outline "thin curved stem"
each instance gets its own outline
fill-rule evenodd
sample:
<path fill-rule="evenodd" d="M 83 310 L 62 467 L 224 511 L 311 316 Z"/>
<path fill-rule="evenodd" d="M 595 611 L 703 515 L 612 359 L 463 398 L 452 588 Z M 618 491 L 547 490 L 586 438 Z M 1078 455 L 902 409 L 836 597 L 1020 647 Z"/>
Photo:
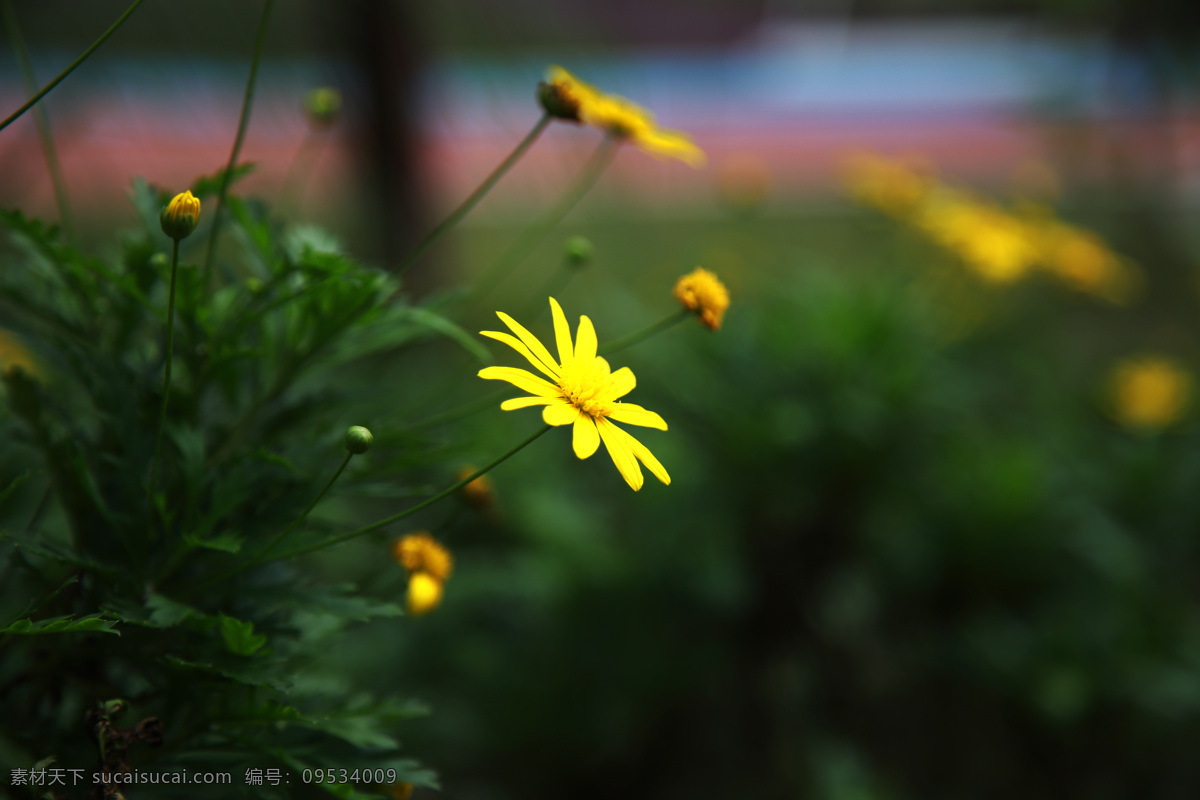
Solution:
<path fill-rule="evenodd" d="M 509 274 L 516 265 L 527 256 L 533 249 L 570 211 L 592 188 L 615 156 L 619 142 L 611 137 L 605 137 L 589 159 L 573 186 L 541 221 L 526 230 L 482 276 L 473 294 L 477 299 L 493 291 Z"/>
<path fill-rule="evenodd" d="M 445 498 L 502 463 L 551 429 L 550 425 L 546 425 L 485 466 L 433 496 L 401 512 L 350 532 L 321 542 L 314 543 L 293 549 L 271 559 L 271 561 L 285 559 L 333 546 L 384 527 L 411 515 Z"/>
<path fill-rule="evenodd" d="M 543 114 L 533 128 L 517 146 L 458 207 L 423 240 L 395 271 L 398 276 L 405 274 L 425 252 L 477 205 L 477 204 L 528 150 L 552 120 L 550 114 Z"/>
<path fill-rule="evenodd" d="M 145 0 L 135 0 L 125 12 L 89 47 L 74 61 L 49 83 L 35 94 L 24 104 L 6 118 L 0 125 L 1 131 L 31 108 L 79 66 L 110 37 L 116 32 L 141 4 Z"/>
<path fill-rule="evenodd" d="M 67 195 L 66 186 L 47 114 L 43 106 L 34 110 L 34 120 L 42 146 L 60 216 L 60 222 L 67 240 L 72 240 L 73 222 Z M 9 38 L 18 59 L 26 91 L 33 92 L 36 88 L 36 81 L 33 69 L 11 0 L 4 0 L 3 7 L 5 24 L 9 31 Z"/>
<path fill-rule="evenodd" d="M 158 461 L 163 430 L 167 411 L 172 370 L 173 342 L 173 325 L 179 246 L 180 239 L 173 239 L 173 246 L 167 318 L 167 334 L 165 354 L 165 368 L 161 403 L 150 473 L 149 494 L 153 507 L 153 495 L 156 482 Z"/>
<path fill-rule="evenodd" d="M 686 319 L 694 315 L 694 311 L 684 308 L 679 311 L 642 330 L 617 339 L 600 346 L 596 352 L 600 355 L 614 352 L 624 349 L 640 342 L 674 326 Z"/>
<path fill-rule="evenodd" d="M 283 541 L 301 521 L 303 521 L 328 491 L 340 476 L 352 458 L 354 454 L 348 451 L 339 467 L 328 482 L 293 522 L 273 539 L 260 553 L 251 560 L 247 567 L 264 562 L 271 551 Z"/>
<path fill-rule="evenodd" d="M 274 0 L 265 0 L 256 38 L 250 71 L 244 93 L 237 131 L 229 159 L 221 178 L 212 225 L 210 229 L 204 266 L 203 280 L 207 285 L 215 252 L 216 243 L 222 218 L 221 213 L 227 194 L 231 176 L 243 143 L 249 120 L 255 88 L 258 69 L 263 49 L 268 22 Z"/>

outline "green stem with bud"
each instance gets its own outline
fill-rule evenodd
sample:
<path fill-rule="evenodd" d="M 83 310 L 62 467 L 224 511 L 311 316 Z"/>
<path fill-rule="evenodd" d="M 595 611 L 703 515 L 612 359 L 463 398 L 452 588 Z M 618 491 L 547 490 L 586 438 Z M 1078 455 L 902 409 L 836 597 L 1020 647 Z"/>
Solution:
<path fill-rule="evenodd" d="M 404 275 L 424 253 L 478 204 L 478 203 L 528 150 L 552 120 L 550 114 L 543 114 L 534 127 L 497 168 L 441 223 L 427 236 L 401 264 L 396 271 L 397 276 Z"/>
<path fill-rule="evenodd" d="M 145 0 L 135 0 L 124 13 L 89 47 L 77 58 L 44 87 L 31 97 L 20 107 L 0 123 L 0 130 L 4 129 L 36 104 L 81 64 L 110 37 L 116 32 L 141 4 Z"/>
<path fill-rule="evenodd" d="M 411 515 L 447 497 L 502 463 L 551 429 L 550 425 L 546 425 L 515 446 L 480 469 L 453 484 L 441 492 L 403 511 L 345 534 L 323 541 L 314 543 L 293 549 L 271 559 L 271 561 L 290 558 L 337 545 L 384 527 Z"/>
<path fill-rule="evenodd" d="M 598 356 L 627 348 L 676 325 L 695 314 L 692 310 L 684 308 L 677 312 L 642 330 L 617 339 L 600 346 L 597 351 Z"/>
<path fill-rule="evenodd" d="M 215 253 L 217 239 L 222 218 L 221 213 L 228 190 L 230 179 L 243 143 L 248 124 L 255 88 L 258 69 L 264 45 L 267 26 L 274 0 L 265 0 L 256 38 L 248 80 L 244 92 L 243 101 L 234 143 L 228 162 L 222 174 L 216 202 L 215 212 L 209 236 L 203 274 L 204 284 L 207 285 Z"/>
<path fill-rule="evenodd" d="M 72 239 L 73 223 L 67 196 L 66 186 L 47 114 L 43 106 L 34 110 L 34 119 L 47 164 L 64 234 L 68 240 Z M 32 66 L 11 0 L 4 0 L 3 7 L 5 24 L 9 31 L 10 41 L 17 56 L 26 90 L 32 93 L 36 87 L 36 81 Z"/>
<path fill-rule="evenodd" d="M 162 435 L 167 411 L 172 370 L 173 344 L 173 318 L 175 301 L 179 246 L 180 240 L 173 238 L 173 246 L 167 317 L 167 333 L 165 355 L 165 366 L 161 405 L 150 472 L 149 493 L 152 507 L 154 489 L 156 484 L 157 470 Z"/>
<path fill-rule="evenodd" d="M 591 156 L 574 185 L 542 220 L 525 231 L 488 270 L 480 279 L 477 287 L 472 294 L 477 299 L 493 291 L 533 249 L 575 206 L 591 189 L 611 162 L 616 153 L 619 141 L 606 136 Z"/>

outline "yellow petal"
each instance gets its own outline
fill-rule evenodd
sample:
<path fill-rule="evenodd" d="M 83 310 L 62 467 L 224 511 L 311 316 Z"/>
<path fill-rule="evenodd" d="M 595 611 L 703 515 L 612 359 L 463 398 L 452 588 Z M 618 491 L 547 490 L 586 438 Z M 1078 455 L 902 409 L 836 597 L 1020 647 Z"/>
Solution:
<path fill-rule="evenodd" d="M 664 484 L 670 485 L 670 476 L 662 465 L 643 444 L 627 432 L 614 425 L 611 427 L 623 439 L 626 445 L 637 458 L 641 460 L 650 471 Z"/>
<path fill-rule="evenodd" d="M 596 358 L 597 340 L 594 328 L 589 318 L 585 315 L 580 317 L 580 321 L 577 331 L 575 346 L 575 359 L 585 364 L 590 363 Z"/>
<path fill-rule="evenodd" d="M 497 315 L 518 337 L 530 350 L 534 355 L 548 365 L 558 365 L 543 344 L 532 334 L 508 315 L 498 311 Z"/>
<path fill-rule="evenodd" d="M 644 479 L 638 463 L 618 428 L 610 423 L 606 418 L 596 419 L 596 426 L 599 434 L 617 469 L 634 491 L 638 491 L 642 487 Z"/>
<path fill-rule="evenodd" d="M 635 139 L 635 144 L 644 151 L 652 155 L 674 158 L 685 162 L 694 168 L 699 168 L 704 166 L 707 160 L 705 153 L 685 135 L 681 133 L 652 128 L 639 134 Z"/>
<path fill-rule="evenodd" d="M 612 374 L 609 389 L 609 397 L 614 400 L 624 396 L 636 387 L 636 379 L 634 374 L 629 367 L 623 367 Z"/>
<path fill-rule="evenodd" d="M 578 408 L 570 404 L 555 405 L 546 405 L 543 411 L 543 419 L 548 425 L 557 426 L 572 424 L 582 413 Z"/>
<path fill-rule="evenodd" d="M 519 340 L 507 333 L 490 331 L 480 331 L 481 335 L 500 341 L 511 347 L 523 356 L 536 368 L 544 374 L 553 379 L 557 380 L 561 375 L 557 368 L 557 364 L 546 364 L 538 358 Z"/>
<path fill-rule="evenodd" d="M 600 439 L 595 420 L 590 415 L 580 413 L 575 420 L 573 431 L 573 449 L 578 458 L 585 459 L 594 454 L 599 447 Z"/>
<path fill-rule="evenodd" d="M 557 397 L 561 396 L 560 390 L 555 386 L 525 370 L 508 367 L 493 366 L 479 370 L 478 377 L 491 380 L 503 380 L 535 395 L 547 397 Z"/>
<path fill-rule="evenodd" d="M 661 416 L 638 405 L 630 403 L 614 403 L 610 408 L 609 417 L 615 421 L 663 430 L 667 430 L 667 425 Z"/>
<path fill-rule="evenodd" d="M 568 322 L 558 302 L 552 296 L 549 300 L 551 307 L 557 347 L 561 364 L 566 365 L 573 357 L 573 349 Z"/>
<path fill-rule="evenodd" d="M 506 411 L 539 405 L 568 404 L 566 398 L 558 397 L 534 396 L 536 397 L 519 397 L 506 400 L 501 403 L 501 409 Z"/>

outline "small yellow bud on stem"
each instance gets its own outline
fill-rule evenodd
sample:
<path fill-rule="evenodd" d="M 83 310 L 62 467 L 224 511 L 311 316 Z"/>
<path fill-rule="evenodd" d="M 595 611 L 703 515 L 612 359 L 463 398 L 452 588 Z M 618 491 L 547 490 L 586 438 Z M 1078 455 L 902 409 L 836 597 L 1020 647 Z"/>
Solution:
<path fill-rule="evenodd" d="M 160 213 L 160 224 L 164 233 L 169 237 L 177 241 L 187 237 L 194 231 L 197 225 L 201 209 L 201 202 L 188 190 L 175 196 L 170 202 Z"/>

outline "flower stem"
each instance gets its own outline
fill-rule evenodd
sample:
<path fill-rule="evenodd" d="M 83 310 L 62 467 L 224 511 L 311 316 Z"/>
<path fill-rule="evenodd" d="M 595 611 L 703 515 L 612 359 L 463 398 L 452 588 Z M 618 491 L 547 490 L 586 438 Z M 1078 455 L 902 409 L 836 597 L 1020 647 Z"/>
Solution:
<path fill-rule="evenodd" d="M 145 0 L 134 0 L 125 12 L 88 48 L 49 83 L 35 94 L 25 103 L 0 123 L 0 131 L 5 128 L 37 103 L 80 65 L 113 34 L 115 33 L 141 4 Z"/>
<path fill-rule="evenodd" d="M 455 226 L 495 185 L 524 154 L 533 144 L 553 118 L 548 114 L 543 114 L 533 128 L 499 166 L 441 223 L 427 236 L 401 264 L 396 271 L 397 277 L 405 274 L 423 254 L 447 232 Z"/>
<path fill-rule="evenodd" d="M 354 454 L 347 452 L 342 462 L 332 477 L 316 496 L 292 523 L 280 533 L 258 554 L 244 568 L 250 567 L 265 561 L 268 554 L 285 539 L 298 524 L 305 518 L 328 491 L 340 476 L 350 461 Z"/>
<path fill-rule="evenodd" d="M 485 474 L 518 452 L 551 429 L 550 425 L 546 425 L 485 466 L 463 479 L 453 484 L 441 492 L 401 512 L 350 532 L 325 541 L 314 543 L 293 549 L 271 559 L 271 561 L 289 558 L 333 546 L 379 529 L 411 515 L 447 497 L 477 478 Z"/>
<path fill-rule="evenodd" d="M 68 240 L 72 239 L 73 224 L 63 175 L 48 117 L 44 107 L 40 107 L 34 110 L 34 118 L 49 172 L 64 234 Z M 10 41 L 17 56 L 26 90 L 32 93 L 36 88 L 36 81 L 32 66 L 11 0 L 4 0 L 3 7 L 5 24 L 9 31 Z"/>
<path fill-rule="evenodd" d="M 150 473 L 149 494 L 152 502 L 157 473 L 157 468 L 162 435 L 167 411 L 172 369 L 173 343 L 173 319 L 175 300 L 179 245 L 180 239 L 174 239 L 171 266 L 167 320 L 167 333 L 165 355 L 165 368 L 161 403 Z"/>
<path fill-rule="evenodd" d="M 684 308 L 677 312 L 642 330 L 617 339 L 600 346 L 597 351 L 600 355 L 617 351 L 627 348 L 674 326 L 688 317 L 694 316 L 694 311 Z"/>
<path fill-rule="evenodd" d="M 619 142 L 610 137 L 605 137 L 589 159 L 576 182 L 553 209 L 540 221 L 525 231 L 488 270 L 480 279 L 477 287 L 472 294 L 477 299 L 493 291 L 508 275 L 516 265 L 530 253 L 533 249 L 567 214 L 590 190 L 611 162 L 616 153 Z"/>
<path fill-rule="evenodd" d="M 215 253 L 217 239 L 222 218 L 221 214 L 233 170 L 242 146 L 247 128 L 254 94 L 258 69 L 264 44 L 268 21 L 274 0 L 265 0 L 256 38 L 249 75 L 244 92 L 243 101 L 238 126 L 229 160 L 222 175 L 217 197 L 213 223 L 210 229 L 203 275 L 204 284 L 207 285 Z"/>

